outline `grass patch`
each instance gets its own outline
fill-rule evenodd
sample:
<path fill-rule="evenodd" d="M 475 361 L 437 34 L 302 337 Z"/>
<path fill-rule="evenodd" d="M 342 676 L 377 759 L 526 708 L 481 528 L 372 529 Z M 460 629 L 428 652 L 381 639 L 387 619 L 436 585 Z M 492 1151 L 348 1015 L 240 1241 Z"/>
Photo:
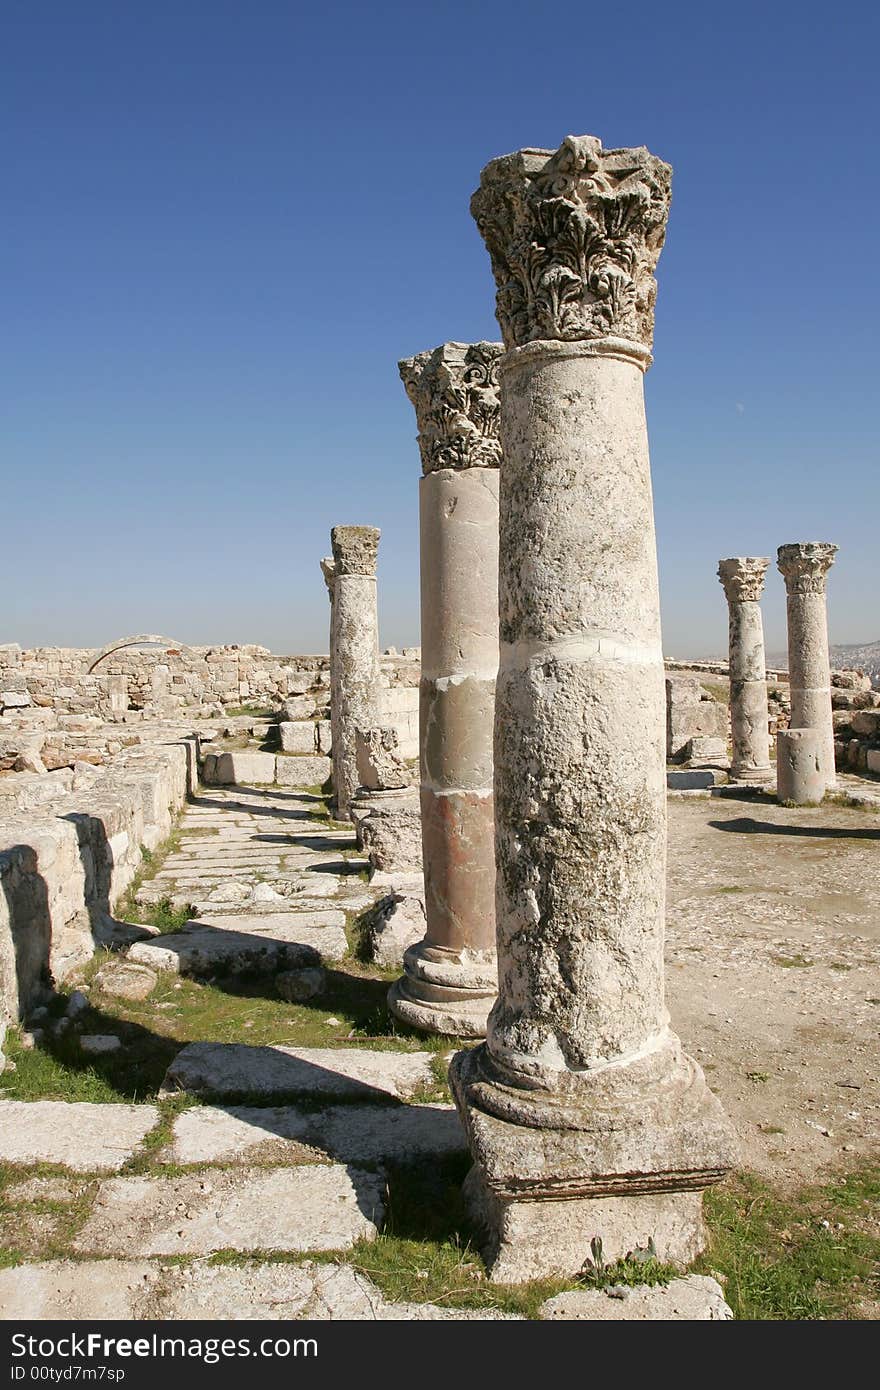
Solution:
<path fill-rule="evenodd" d="M 800 968 L 806 968 L 814 966 L 814 961 L 801 954 L 789 955 L 770 955 L 771 962 L 783 968 L 789 969 Z"/>
<path fill-rule="evenodd" d="M 278 711 L 270 707 L 244 704 L 244 705 L 224 707 L 224 716 L 235 717 L 247 717 L 271 719 L 276 719 Z"/>
<path fill-rule="evenodd" d="M 748 1174 L 706 1194 L 706 1210 L 712 1243 L 696 1267 L 703 1272 L 720 1274 L 726 1282 L 726 1297 L 737 1318 L 755 1320 L 796 1320 L 860 1318 L 863 1301 L 873 1302 L 880 1296 L 880 1237 L 877 1230 L 877 1203 L 880 1196 L 880 1167 L 874 1166 L 826 1186 L 806 1188 L 788 1198 L 778 1195 L 762 1180 Z"/>

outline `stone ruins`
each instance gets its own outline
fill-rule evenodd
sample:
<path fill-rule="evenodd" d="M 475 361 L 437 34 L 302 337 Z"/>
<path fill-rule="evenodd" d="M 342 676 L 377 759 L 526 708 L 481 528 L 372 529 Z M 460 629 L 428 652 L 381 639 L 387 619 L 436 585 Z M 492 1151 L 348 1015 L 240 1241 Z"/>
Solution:
<path fill-rule="evenodd" d="M 605 149 L 594 136 L 568 136 L 557 150 L 526 149 L 489 162 L 470 206 L 494 273 L 501 343 L 449 341 L 398 363 L 419 431 L 421 649 L 379 651 L 378 527 L 334 524 L 321 568 L 329 599 L 329 654 L 277 656 L 258 646 L 191 647 L 159 634 L 135 634 L 94 650 L 0 648 L 0 1040 L 9 1052 L 0 1109 L 0 1159 L 19 1168 L 49 1163 L 94 1185 L 65 1255 L 42 1264 L 36 1235 L 0 1276 L 2 1316 L 329 1317 L 430 1318 L 514 1315 L 390 1299 L 345 1260 L 354 1242 L 376 1238 L 401 1164 L 439 1171 L 471 1154 L 462 1190 L 487 1277 L 501 1288 L 553 1277 L 571 1286 L 542 1305 L 543 1318 L 729 1318 L 716 1280 L 697 1274 L 630 1290 L 583 1287 L 584 1272 L 653 1258 L 685 1270 L 707 1246 L 703 1193 L 756 1153 L 737 1092 L 706 1084 L 705 980 L 681 1001 L 666 934 L 668 882 L 679 923 L 682 875 L 677 858 L 667 871 L 668 820 L 685 817 L 696 845 L 702 806 L 712 805 L 711 830 L 807 833 L 845 791 L 848 818 L 880 803 L 880 694 L 864 672 L 830 670 L 825 593 L 837 546 L 819 541 L 779 545 L 788 621 L 788 670 L 767 670 L 761 605 L 769 559 L 737 555 L 717 562 L 729 618 L 727 662 L 664 661 L 643 377 L 652 362 L 657 265 L 666 233 L 672 169 L 646 149 Z M 97 1103 L 49 1090 L 17 1098 L 37 1054 L 105 1086 Z M 241 1007 L 237 1025 L 186 1021 L 217 994 Z M 260 1265 L 259 1253 L 338 1251 L 337 1263 Z M 34 1176 L 21 1202 L 64 1200 L 67 1179 Z M 699 900 L 697 952 L 711 940 L 715 909 Z M 231 1248 L 243 1263 L 213 1266 L 210 1256 Z M 715 885 L 723 844 L 702 874 Z"/>

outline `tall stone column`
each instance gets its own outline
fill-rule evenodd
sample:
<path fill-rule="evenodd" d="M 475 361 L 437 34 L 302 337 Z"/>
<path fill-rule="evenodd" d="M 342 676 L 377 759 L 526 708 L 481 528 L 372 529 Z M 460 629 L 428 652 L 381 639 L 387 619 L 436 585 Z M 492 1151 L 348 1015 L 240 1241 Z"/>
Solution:
<path fill-rule="evenodd" d="M 450 343 L 400 363 L 401 376 L 416 413 L 423 473 L 420 484 L 422 674 L 420 685 L 420 792 L 427 929 L 424 940 L 404 953 L 404 975 L 390 988 L 389 1005 L 399 1018 L 423 1030 L 467 1037 L 485 1037 L 486 1019 L 496 994 L 494 817 L 492 783 L 492 750 L 495 688 L 498 660 L 498 468 L 500 457 L 497 365 L 502 345 Z"/>
<path fill-rule="evenodd" d="M 492 1278 L 514 1281 L 579 1270 L 600 1246 L 607 1261 L 652 1243 L 660 1259 L 688 1262 L 703 1246 L 701 1192 L 730 1166 L 733 1137 L 720 1107 L 670 1027 L 664 1000 L 665 801 L 664 686 L 652 501 L 642 377 L 651 360 L 655 267 L 665 234 L 672 171 L 645 149 L 603 150 L 597 138 L 569 136 L 557 152 L 527 149 L 488 164 L 471 207 L 491 255 L 505 352 L 500 368 L 503 463 L 500 476 L 500 658 L 495 721 L 496 907 L 499 989 L 484 1045 L 456 1055 L 449 1074 L 476 1163 L 466 1183 L 472 1210 L 486 1228 Z"/>
<path fill-rule="evenodd" d="M 787 617 L 789 672 L 791 701 L 791 727 L 815 729 L 820 735 L 819 764 L 827 789 L 836 784 L 826 605 L 826 580 L 839 547 L 831 543 L 807 542 L 782 545 L 778 548 L 777 565 L 784 578 L 787 592 Z"/>
<path fill-rule="evenodd" d="M 333 572 L 331 596 L 331 728 L 335 814 L 338 820 L 350 820 L 349 803 L 358 786 L 356 759 L 356 729 L 372 727 L 378 723 L 379 658 L 376 565 L 380 532 L 377 528 L 360 526 L 337 526 L 332 529 Z"/>
<path fill-rule="evenodd" d="M 763 782 L 773 777 L 770 761 L 765 649 L 760 601 L 769 559 L 756 557 L 733 557 L 719 561 L 718 573 L 729 607 L 729 657 L 730 711 L 733 753 L 730 774 L 731 780 L 737 782 Z"/>

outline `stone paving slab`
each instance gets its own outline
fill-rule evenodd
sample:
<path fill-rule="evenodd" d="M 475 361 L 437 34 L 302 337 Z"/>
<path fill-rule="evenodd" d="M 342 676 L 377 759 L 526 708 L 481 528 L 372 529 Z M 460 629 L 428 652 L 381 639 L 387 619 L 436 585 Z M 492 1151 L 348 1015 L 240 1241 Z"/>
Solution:
<path fill-rule="evenodd" d="M 297 1095 L 342 1096 L 373 1100 L 390 1096 L 405 1100 L 421 1087 L 433 1083 L 430 1052 L 386 1052 L 356 1048 L 289 1048 L 201 1042 L 187 1045 L 178 1053 L 165 1075 L 161 1092 L 166 1095 L 181 1090 L 216 1099 L 248 1095 L 271 1099 Z"/>
<path fill-rule="evenodd" d="M 96 1261 L 57 1261 L 24 1265 L 0 1270 L 0 1320 L 66 1320 L 81 1321 L 96 1318 L 119 1321 L 152 1316 L 145 1308 L 158 1282 L 159 1270 L 154 1263 L 109 1259 Z"/>
<path fill-rule="evenodd" d="M 175 1119 L 171 1143 L 161 1156 L 161 1161 L 179 1164 L 281 1162 L 290 1161 L 291 1150 L 305 1145 L 340 1161 L 356 1163 L 406 1162 L 464 1151 L 467 1145 L 455 1108 L 450 1105 L 358 1105 L 352 1104 L 311 1112 L 295 1107 L 198 1106 L 183 1112 Z"/>
<path fill-rule="evenodd" d="M 0 1160 L 17 1164 L 49 1163 L 63 1166 L 75 1172 L 116 1172 L 138 1149 L 145 1137 L 159 1121 L 159 1112 L 155 1106 L 54 1101 L 9 1101 L 0 1101 Z"/>
<path fill-rule="evenodd" d="M 226 1321 L 313 1319 L 320 1320 L 511 1320 L 511 1316 L 487 1310 L 466 1310 L 432 1305 L 388 1302 L 369 1280 L 345 1264 L 267 1263 L 247 1259 L 233 1266 L 214 1264 L 198 1257 L 189 1263 L 165 1265 L 160 1261 L 109 1259 L 36 1263 L 0 1270 L 0 1320 L 39 1320 L 86 1321 L 90 1320 L 197 1319 Z"/>
<path fill-rule="evenodd" d="M 546 1320 L 730 1320 L 734 1315 L 725 1300 L 722 1288 L 715 1279 L 705 1276 L 690 1275 L 670 1281 L 668 1285 L 615 1286 L 598 1290 L 579 1290 L 564 1292 L 546 1301 L 539 1310 L 540 1318 Z"/>
<path fill-rule="evenodd" d="M 379 1175 L 336 1164 L 315 1164 L 284 1168 L 225 1170 L 173 1178 L 140 1176 L 108 1179 L 101 1184 L 91 1215 L 73 1245 L 80 1253 L 141 1257 L 177 1254 L 206 1255 L 226 1248 L 241 1251 L 301 1251 L 345 1249 L 361 1238 L 373 1239 L 383 1218 L 383 1181 Z"/>
<path fill-rule="evenodd" d="M 179 932 L 167 933 L 149 942 L 137 942 L 128 953 L 129 959 L 156 969 L 181 974 L 204 974 L 219 970 L 233 971 L 286 969 L 304 967 L 342 958 L 348 949 L 344 929 L 338 925 L 314 925 L 306 915 L 292 914 L 283 923 L 277 915 L 264 919 L 273 923 L 271 928 L 237 931 L 219 923 L 190 922 Z"/>

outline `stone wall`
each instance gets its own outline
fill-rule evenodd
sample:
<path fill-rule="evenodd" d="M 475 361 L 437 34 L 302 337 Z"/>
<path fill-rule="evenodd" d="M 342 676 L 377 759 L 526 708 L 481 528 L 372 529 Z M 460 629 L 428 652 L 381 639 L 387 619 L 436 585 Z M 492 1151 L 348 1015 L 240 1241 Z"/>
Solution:
<path fill-rule="evenodd" d="M 841 771 L 880 773 L 880 693 L 872 688 L 871 673 L 858 670 L 831 672 L 831 696 L 836 768 Z"/>
<path fill-rule="evenodd" d="M 153 849 L 170 833 L 176 815 L 196 783 L 195 740 L 179 740 L 123 749 L 108 768 L 96 769 L 83 764 L 75 771 L 42 774 L 7 774 L 0 782 L 5 791 L 0 816 L 0 1034 L 37 1004 L 47 989 L 92 955 L 96 945 L 111 942 L 117 929 L 111 914 L 142 865 L 142 848 Z"/>
<path fill-rule="evenodd" d="M 259 645 L 198 647 L 164 645 L 123 647 L 108 654 L 90 672 L 102 649 L 37 648 L 25 650 L 14 644 L 0 645 L 0 713 L 43 708 L 65 716 L 93 716 L 109 722 L 132 723 L 144 718 L 173 718 L 184 712 L 208 716 L 221 715 L 227 708 L 248 705 L 275 709 L 287 698 L 329 685 L 329 657 L 325 655 L 274 655 Z M 382 686 L 389 691 L 418 688 L 420 660 L 419 648 L 406 648 L 401 654 L 390 648 L 380 659 Z"/>

